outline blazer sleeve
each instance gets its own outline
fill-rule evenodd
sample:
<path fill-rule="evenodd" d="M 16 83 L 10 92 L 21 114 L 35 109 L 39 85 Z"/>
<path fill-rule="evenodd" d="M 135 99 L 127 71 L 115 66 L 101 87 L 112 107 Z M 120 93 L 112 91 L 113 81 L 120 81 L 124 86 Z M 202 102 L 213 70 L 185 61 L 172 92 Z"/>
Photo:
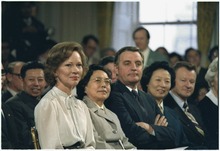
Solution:
<path fill-rule="evenodd" d="M 140 127 L 136 125 L 135 121 L 132 118 L 125 103 L 124 102 L 122 94 L 113 92 L 110 97 L 109 103 L 107 107 L 115 113 L 118 117 L 121 124 L 123 130 L 125 134 L 129 139 L 129 140 L 132 144 L 138 148 L 146 148 L 143 146 L 147 146 L 150 147 L 155 140 L 155 137 L 149 134 L 147 131 Z"/>

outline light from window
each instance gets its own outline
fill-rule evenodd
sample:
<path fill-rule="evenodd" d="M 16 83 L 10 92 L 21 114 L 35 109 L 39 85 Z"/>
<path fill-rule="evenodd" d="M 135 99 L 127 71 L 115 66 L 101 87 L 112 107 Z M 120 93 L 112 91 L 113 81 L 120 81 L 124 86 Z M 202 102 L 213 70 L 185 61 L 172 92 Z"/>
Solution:
<path fill-rule="evenodd" d="M 144 26 L 150 33 L 151 38 L 150 39 L 149 47 L 154 50 L 159 47 L 163 46 L 170 52 L 176 52 L 183 55 L 187 48 L 192 47 L 197 48 L 197 28 L 196 24 L 197 8 L 196 3 L 188 1 L 159 1 L 160 3 L 157 1 L 140 1 L 139 6 L 139 17 L 140 25 Z"/>

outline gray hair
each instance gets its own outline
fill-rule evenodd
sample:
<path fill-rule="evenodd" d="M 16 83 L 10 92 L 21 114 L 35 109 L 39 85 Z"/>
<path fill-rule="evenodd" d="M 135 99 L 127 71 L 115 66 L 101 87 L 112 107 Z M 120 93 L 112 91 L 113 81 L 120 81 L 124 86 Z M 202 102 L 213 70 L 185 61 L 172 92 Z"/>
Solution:
<path fill-rule="evenodd" d="M 218 58 L 219 57 L 215 58 L 209 66 L 207 73 L 206 72 L 205 78 L 209 85 L 209 87 L 212 87 L 212 84 L 211 84 L 213 81 L 215 76 L 218 71 Z"/>

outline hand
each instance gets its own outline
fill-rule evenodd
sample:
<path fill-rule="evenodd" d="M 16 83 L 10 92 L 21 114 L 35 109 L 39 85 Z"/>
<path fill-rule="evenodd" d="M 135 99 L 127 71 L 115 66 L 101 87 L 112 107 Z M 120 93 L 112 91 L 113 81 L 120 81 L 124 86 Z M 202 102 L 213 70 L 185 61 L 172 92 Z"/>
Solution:
<path fill-rule="evenodd" d="M 154 124 L 159 126 L 163 126 L 167 127 L 168 123 L 166 118 L 164 117 L 166 116 L 160 116 L 162 115 L 158 114 L 155 119 L 155 120 Z"/>
<path fill-rule="evenodd" d="M 144 122 L 137 122 L 136 124 L 141 127 L 145 129 L 149 134 L 152 134 L 154 130 L 150 125 Z"/>

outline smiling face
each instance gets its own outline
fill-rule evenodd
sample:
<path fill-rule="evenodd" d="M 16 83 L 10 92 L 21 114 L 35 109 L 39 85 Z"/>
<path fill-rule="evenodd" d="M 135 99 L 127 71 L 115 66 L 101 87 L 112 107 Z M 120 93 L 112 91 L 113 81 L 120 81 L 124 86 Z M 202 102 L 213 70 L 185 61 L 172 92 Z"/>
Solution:
<path fill-rule="evenodd" d="M 175 87 L 171 90 L 182 99 L 185 100 L 193 93 L 195 86 L 196 78 L 196 74 L 195 70 L 191 70 L 191 71 L 188 70 L 184 67 L 182 67 L 178 69 L 177 68 L 176 72 Z"/>
<path fill-rule="evenodd" d="M 143 59 L 139 53 L 140 52 L 136 52 L 126 51 L 120 55 L 118 64 L 116 66 L 117 71 L 118 75 L 118 78 L 123 84 L 132 88 L 137 88 L 137 86 L 142 76 L 143 63 Z"/>
<path fill-rule="evenodd" d="M 168 93 L 171 87 L 171 77 L 168 71 L 163 69 L 157 69 L 159 70 L 155 70 L 152 75 L 148 85 L 147 86 L 147 91 L 155 98 L 157 102 L 161 102 L 163 99 Z"/>
<path fill-rule="evenodd" d="M 56 86 L 61 90 L 69 94 L 73 88 L 77 85 L 81 78 L 83 72 L 82 61 L 80 56 L 78 52 L 74 51 L 69 58 L 64 61 L 58 68 L 55 72 L 56 80 L 57 81 Z"/>
<path fill-rule="evenodd" d="M 41 69 L 31 69 L 26 71 L 25 78 L 23 80 L 24 91 L 28 93 L 30 95 L 34 97 L 37 97 L 41 95 L 46 85 L 46 82 L 44 76 L 44 71 Z"/>
<path fill-rule="evenodd" d="M 99 105 L 101 106 L 104 102 L 109 96 L 111 90 L 109 78 L 107 74 L 103 71 L 101 70 L 97 70 L 93 72 L 92 76 L 91 76 L 89 81 L 85 88 L 85 92 L 90 99 L 95 102 Z"/>

